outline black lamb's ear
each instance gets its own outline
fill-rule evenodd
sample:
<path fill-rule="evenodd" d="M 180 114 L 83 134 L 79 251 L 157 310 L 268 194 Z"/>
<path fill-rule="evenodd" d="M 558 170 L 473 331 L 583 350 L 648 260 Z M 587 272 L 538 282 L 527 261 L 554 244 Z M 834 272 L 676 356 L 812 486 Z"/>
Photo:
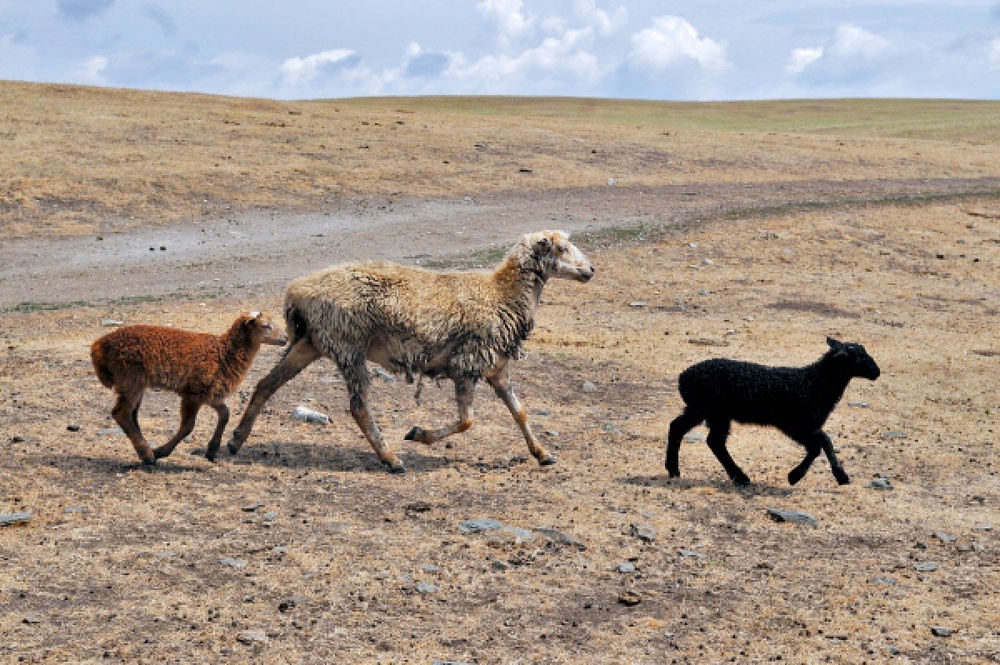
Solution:
<path fill-rule="evenodd" d="M 827 335 L 826 340 L 829 347 L 835 350 L 843 348 L 843 343 Z"/>

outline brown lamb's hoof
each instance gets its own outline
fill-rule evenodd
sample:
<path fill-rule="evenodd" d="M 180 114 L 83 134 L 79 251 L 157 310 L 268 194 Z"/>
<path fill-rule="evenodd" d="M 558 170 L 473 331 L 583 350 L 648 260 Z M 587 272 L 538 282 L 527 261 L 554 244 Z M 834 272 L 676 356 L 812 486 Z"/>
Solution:
<path fill-rule="evenodd" d="M 404 464 L 401 461 L 396 464 L 385 463 L 389 472 L 393 474 L 405 474 L 406 468 Z"/>
<path fill-rule="evenodd" d="M 554 455 L 550 455 L 547 457 L 542 459 L 538 462 L 540 466 L 551 466 L 557 464 L 557 459 Z"/>

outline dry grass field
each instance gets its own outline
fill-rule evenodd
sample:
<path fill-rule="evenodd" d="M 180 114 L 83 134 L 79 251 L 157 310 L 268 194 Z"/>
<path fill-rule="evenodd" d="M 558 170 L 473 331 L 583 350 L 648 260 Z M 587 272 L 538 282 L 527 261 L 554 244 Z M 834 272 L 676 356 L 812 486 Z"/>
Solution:
<path fill-rule="evenodd" d="M 997 458 L 1000 352 L 1000 104 L 940 101 L 818 101 L 718 104 L 459 98 L 282 102 L 1 83 L 0 142 L 0 513 L 30 512 L 30 522 L 0 527 L 0 663 L 210 663 L 987 663 L 1000 661 L 1000 462 Z M 86 350 L 111 319 L 221 332 L 241 309 L 280 312 L 284 284 L 325 260 L 358 253 L 460 268 L 490 264 L 525 228 L 568 227 L 598 268 L 591 284 L 551 283 L 514 379 L 536 429 L 560 463 L 539 469 L 502 404 L 480 387 L 473 430 L 432 448 L 400 440 L 412 424 L 431 425 L 454 417 L 450 385 L 426 385 L 419 405 L 405 381 L 375 378 L 374 405 L 384 432 L 410 470 L 402 477 L 384 472 L 347 412 L 344 389 L 331 363 L 319 361 L 274 396 L 240 456 L 202 457 L 215 415 L 205 410 L 193 435 L 155 469 L 143 470 L 110 416 L 113 397 L 95 379 Z M 884 371 L 877 381 L 854 380 L 826 426 L 853 484 L 838 487 L 822 458 L 795 488 L 784 479 L 802 451 L 774 430 L 735 425 L 729 450 L 755 483 L 736 490 L 703 443 L 691 441 L 681 449 L 682 479 L 669 481 L 663 469 L 665 430 L 680 408 L 675 376 L 691 362 L 722 355 L 772 364 L 805 365 L 824 353 L 826 335 L 864 343 Z M 337 240 L 319 233 L 259 247 L 259 267 L 220 240 L 232 229 L 266 239 L 302 215 L 345 228 Z M 155 246 L 147 263 L 99 247 L 142 243 L 151 231 L 206 238 L 197 259 L 168 261 Z M 160 443 L 177 427 L 177 397 L 152 392 L 140 411 L 145 432 Z M 280 351 L 265 346 L 231 406 L 235 418 Z M 816 527 L 771 521 L 768 509 L 801 510 L 816 517 Z M 290 417 L 299 404 L 330 414 L 329 425 L 305 424 Z M 491 518 L 513 528 L 464 534 L 461 522 Z M 68 279 L 60 270 L 83 254 L 92 260 Z M 188 287 L 185 278 L 204 269 L 211 287 Z M 867 486 L 876 474 L 890 479 L 891 491 Z"/>

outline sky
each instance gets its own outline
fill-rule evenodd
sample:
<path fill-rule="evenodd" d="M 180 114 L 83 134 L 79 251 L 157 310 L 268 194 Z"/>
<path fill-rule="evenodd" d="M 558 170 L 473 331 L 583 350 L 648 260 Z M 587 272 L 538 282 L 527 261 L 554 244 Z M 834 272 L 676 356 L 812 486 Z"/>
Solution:
<path fill-rule="evenodd" d="M 906 0 L 646 0 L 629 2 L 609 0 L 0 0 L 0 79 L 289 99 L 403 95 L 533 95 L 670 100 L 723 100 L 852 97 L 894 97 L 1000 99 L 1000 0 L 919 2 Z"/>

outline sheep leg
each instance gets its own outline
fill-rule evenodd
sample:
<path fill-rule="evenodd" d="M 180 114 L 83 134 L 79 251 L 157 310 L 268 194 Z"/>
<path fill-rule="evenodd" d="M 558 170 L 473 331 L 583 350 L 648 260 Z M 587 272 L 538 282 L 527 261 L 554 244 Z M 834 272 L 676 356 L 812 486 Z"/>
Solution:
<path fill-rule="evenodd" d="M 228 444 L 228 448 L 231 454 L 236 455 L 251 433 L 255 421 L 269 398 L 282 386 L 296 376 L 306 367 L 322 355 L 306 338 L 297 341 L 270 373 L 258 382 L 247 407 Z M 213 437 L 206 452 L 207 459 L 214 461 L 221 441 Z"/>
<path fill-rule="evenodd" d="M 745 486 L 750 484 L 750 480 L 734 461 L 728 451 L 726 444 L 731 425 L 731 420 L 722 418 L 714 419 L 710 418 L 707 422 L 709 430 L 707 438 L 707 443 L 710 449 L 724 468 L 736 486 Z"/>
<path fill-rule="evenodd" d="M 338 360 L 350 397 L 350 413 L 381 461 L 391 473 L 405 473 L 405 466 L 395 453 L 386 444 L 379 428 L 368 407 L 368 400 L 369 380 L 365 358 L 363 354 L 358 354 L 355 358 L 343 361 Z"/>
<path fill-rule="evenodd" d="M 473 410 L 472 406 L 475 386 L 475 380 L 467 378 L 454 380 L 459 419 L 454 423 L 435 430 L 428 430 L 418 427 L 413 427 L 405 437 L 405 440 L 411 440 L 430 445 L 453 434 L 466 431 L 472 427 L 473 421 Z"/>
<path fill-rule="evenodd" d="M 540 465 L 545 466 L 556 464 L 557 460 L 555 456 L 545 450 L 534 435 L 527 420 L 527 414 L 513 390 L 510 384 L 508 370 L 506 365 L 501 371 L 486 377 L 497 395 L 505 404 L 519 427 L 527 443 L 530 452 Z"/>
<path fill-rule="evenodd" d="M 848 476 L 837 459 L 830 439 L 822 430 L 818 431 L 806 436 L 793 437 L 797 442 L 806 447 L 807 453 L 803 461 L 788 474 L 788 480 L 791 485 L 797 484 L 804 476 L 821 451 L 825 453 L 831 465 L 833 474 L 840 485 L 849 484 L 850 480 Z"/>
<path fill-rule="evenodd" d="M 703 416 L 694 411 L 688 406 L 679 416 L 672 421 L 669 430 L 665 461 L 665 466 L 670 478 L 680 477 L 679 466 L 679 451 L 684 435 L 704 420 Z"/>
<path fill-rule="evenodd" d="M 142 399 L 142 391 L 132 394 L 120 393 L 112 410 L 112 416 L 129 438 L 143 465 L 156 465 L 156 458 L 154 452 L 146 441 L 139 427 L 137 415 Z"/>
<path fill-rule="evenodd" d="M 193 431 L 195 424 L 196 418 L 200 405 L 190 397 L 182 396 L 180 408 L 180 415 L 181 419 L 180 426 L 176 434 L 166 443 L 153 450 L 154 455 L 158 459 L 164 458 L 170 455 L 178 444 Z"/>

